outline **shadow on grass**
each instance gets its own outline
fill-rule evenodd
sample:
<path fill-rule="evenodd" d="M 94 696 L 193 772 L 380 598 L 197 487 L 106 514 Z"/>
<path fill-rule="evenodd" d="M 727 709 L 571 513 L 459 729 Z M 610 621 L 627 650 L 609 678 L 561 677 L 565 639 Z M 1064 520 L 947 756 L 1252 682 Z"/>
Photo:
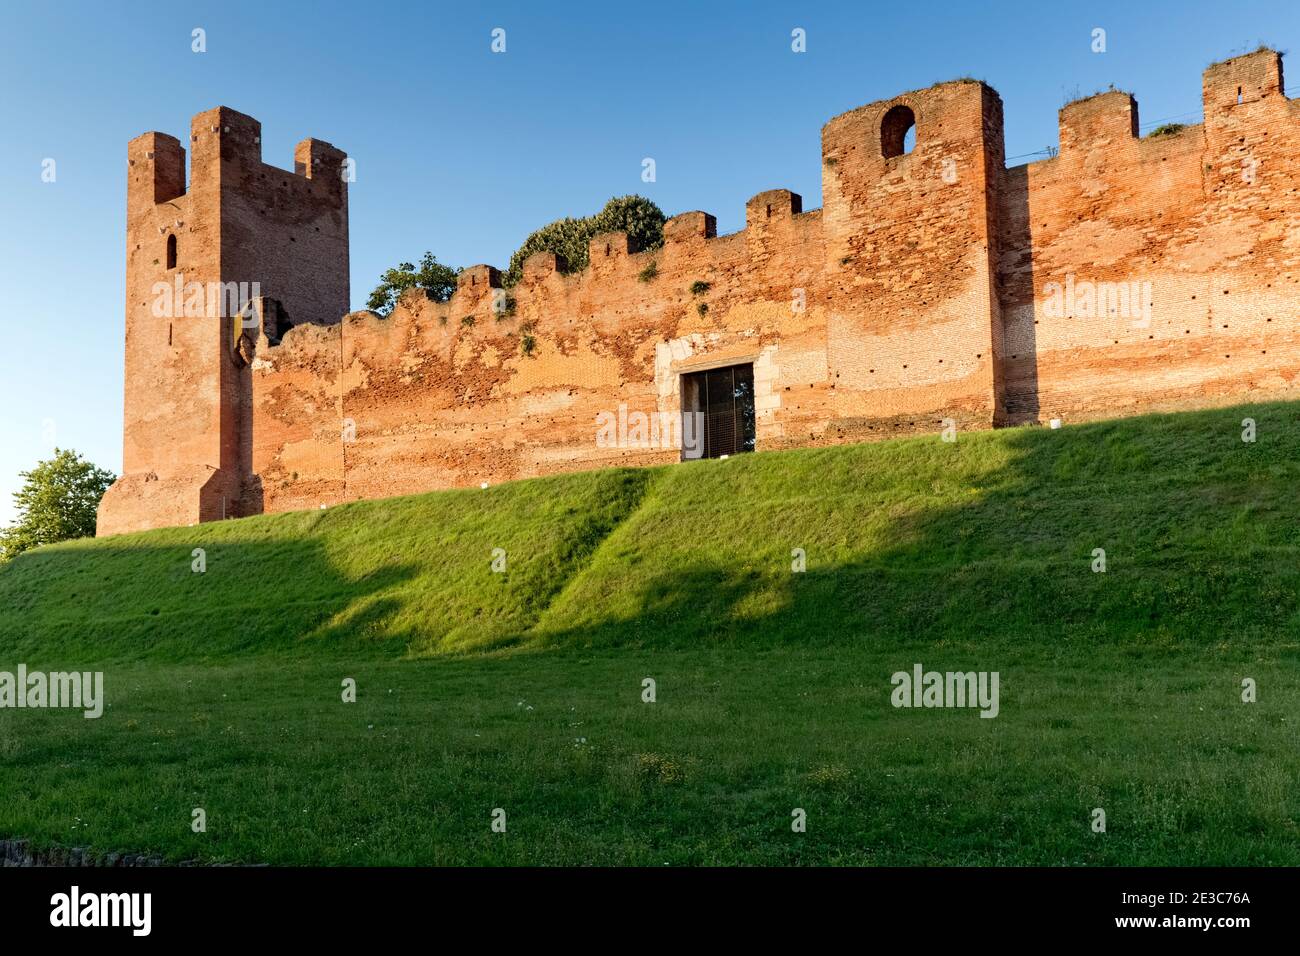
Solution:
<path fill-rule="evenodd" d="M 0 622 L 0 662 L 16 654 L 19 660 L 139 658 L 180 661 L 211 661 L 265 652 L 358 652 L 395 657 L 508 645 L 531 626 L 572 575 L 579 574 L 608 534 L 637 509 L 657 473 L 642 469 L 613 469 L 478 490 L 443 492 L 380 501 L 348 503 L 322 512 L 301 512 L 158 530 L 95 541 L 70 542 L 32 551 L 0 569 L 0 604 L 9 610 Z"/>
<path fill-rule="evenodd" d="M 354 651 L 366 646 L 373 627 L 400 608 L 400 597 L 392 590 L 416 573 L 413 562 L 395 562 L 353 579 L 341 574 L 320 541 L 307 539 L 255 543 L 226 540 L 207 544 L 203 558 L 205 570 L 196 572 L 192 533 L 188 541 L 178 539 L 175 547 L 129 543 L 97 547 L 93 553 L 75 548 L 46 548 L 23 556 L 0 574 L 0 598 L 10 605 L 0 632 L 5 657 L 35 661 L 150 657 L 157 660 L 198 661 L 222 659 L 257 651 L 311 647 L 313 651 Z"/>
<path fill-rule="evenodd" d="M 125 657 L 202 661 L 264 651 L 365 652 L 381 657 L 553 646 L 666 647 L 941 643 L 976 651 L 1001 643 L 1037 653 L 1118 643 L 1134 654 L 1161 654 L 1190 645 L 1236 652 L 1265 646 L 1295 657 L 1300 626 L 1300 495 L 1300 404 L 1272 404 L 1102 422 L 1058 430 L 1032 428 L 962 434 L 954 444 L 932 439 L 752 455 L 646 471 L 626 470 L 493 489 L 500 497 L 446 495 L 347 505 L 336 510 L 151 532 L 145 544 L 130 538 L 41 549 L 0 570 L 0 653 L 15 660 L 79 660 Z M 511 555 L 508 574 L 491 574 L 487 555 L 498 542 Z M 193 571 L 195 541 L 205 541 L 206 571 Z M 1258 440 L 1242 442 L 1241 419 L 1255 418 Z M 806 552 L 806 571 L 792 571 L 792 550 Z"/>
<path fill-rule="evenodd" d="M 652 646 L 942 643 L 976 652 L 1001 643 L 1038 654 L 1118 643 L 1130 654 L 1165 654 L 1191 645 L 1242 654 L 1266 646 L 1294 658 L 1300 633 L 1300 553 L 1294 537 L 1300 522 L 1300 404 L 1271 404 L 1101 422 L 1059 430 L 1028 428 L 962 435 L 954 445 L 926 438 L 878 451 L 872 446 L 792 452 L 780 465 L 785 496 L 758 509 L 742 496 L 777 466 L 773 456 L 745 456 L 691 476 L 674 471 L 647 505 L 607 543 L 620 558 L 601 561 L 549 611 L 531 640 L 540 646 Z M 698 542 L 686 551 L 654 542 L 653 532 L 673 524 L 697 527 Z M 870 486 L 876 464 L 885 464 L 914 489 L 882 496 Z M 1242 418 L 1255 418 L 1257 442 L 1242 442 Z M 806 572 L 792 572 L 792 549 L 806 550 Z M 737 495 L 734 515 L 710 504 Z"/>

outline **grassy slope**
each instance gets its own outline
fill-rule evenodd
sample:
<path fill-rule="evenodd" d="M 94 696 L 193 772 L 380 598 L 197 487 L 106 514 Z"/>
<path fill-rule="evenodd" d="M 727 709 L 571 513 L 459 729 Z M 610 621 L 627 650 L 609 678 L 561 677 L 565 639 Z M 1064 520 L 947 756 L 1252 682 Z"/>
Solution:
<path fill-rule="evenodd" d="M 640 471 L 576 475 L 58 546 L 29 555 L 0 571 L 0 667 L 104 664 L 111 708 L 99 722 L 68 713 L 0 711 L 0 831 L 51 842 L 209 858 L 312 862 L 737 862 L 1300 863 L 1297 650 L 1300 405 L 1273 405 L 1046 430 L 1021 430 L 753 456 Z M 889 675 L 920 660 L 929 668 L 1001 671 L 1002 716 L 982 721 L 969 712 L 895 710 L 888 705 Z M 448 659 L 442 652 L 544 646 L 560 650 Z M 507 835 L 490 833 L 487 813 L 501 805 L 511 814 Z M 340 677 L 358 678 L 360 702 L 339 704 Z M 1242 676 L 1260 681 L 1259 704 L 1239 703 Z M 189 832 L 190 807 L 209 809 L 209 833 Z M 809 810 L 808 834 L 789 833 L 793 806 Z M 1106 807 L 1110 832 L 1091 834 L 1088 812 Z M 640 680 L 658 680 L 659 703 L 640 703 Z M 490 572 L 493 547 L 507 549 L 508 574 Z M 208 572 L 191 573 L 191 548 L 207 549 Z M 1260 440 L 1242 443 L 1240 420 L 1256 418 Z M 808 572 L 791 574 L 791 548 L 807 551 Z M 1106 548 L 1108 572 L 1091 573 L 1091 551 Z"/>
<path fill-rule="evenodd" d="M 1300 526 L 1300 407 L 1280 405 L 1254 411 L 1263 434 L 1255 445 L 1241 442 L 1241 410 L 1100 423 L 1056 432 L 1025 429 L 963 436 L 954 445 L 926 439 L 689 465 L 671 470 L 655 487 L 652 499 L 609 538 L 593 564 L 544 615 L 539 629 L 581 643 L 695 644 L 700 641 L 823 642 L 937 640 L 982 648 L 1004 639 L 1014 645 L 1124 644 L 1153 653 L 1173 644 L 1241 648 L 1296 642 L 1300 598 L 1295 528 Z M 790 574 L 790 551 L 799 546 L 807 553 L 807 574 Z M 1090 572 L 1093 549 L 1106 549 L 1107 573 Z"/>
<path fill-rule="evenodd" d="M 0 605 L 11 610 L 0 625 L 0 650 L 26 659 L 195 661 L 277 652 L 419 654 L 507 642 L 530 627 L 568 575 L 579 569 L 609 531 L 637 507 L 652 476 L 646 471 L 624 470 L 573 475 L 482 490 L 466 490 L 343 505 L 326 511 L 293 513 L 62 544 L 30 553 L 0 573 Z M 491 572 L 495 548 L 506 550 L 506 573 Z M 192 553 L 204 549 L 206 570 L 195 574 Z"/>

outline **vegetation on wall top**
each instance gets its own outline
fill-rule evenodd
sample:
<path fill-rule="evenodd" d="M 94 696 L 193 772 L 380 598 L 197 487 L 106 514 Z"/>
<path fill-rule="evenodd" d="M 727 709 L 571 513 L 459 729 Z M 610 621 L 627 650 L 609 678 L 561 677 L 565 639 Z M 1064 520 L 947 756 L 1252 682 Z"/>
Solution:
<path fill-rule="evenodd" d="M 663 244 L 663 226 L 667 218 L 656 204 L 641 196 L 630 195 L 611 198 L 599 212 L 591 216 L 556 220 L 534 231 L 511 256 L 509 267 L 502 275 L 502 284 L 509 289 L 522 278 L 523 264 L 529 256 L 539 252 L 553 252 L 563 260 L 562 271 L 568 273 L 580 271 L 589 265 L 589 243 L 594 236 L 607 232 L 624 232 L 628 234 L 630 248 L 636 251 L 659 249 Z M 390 314 L 403 293 L 412 288 L 421 288 L 432 301 L 443 302 L 449 300 L 457 286 L 457 276 L 463 269 L 439 263 L 431 252 L 426 252 L 417 267 L 410 262 L 403 262 L 385 272 L 367 302 L 367 309 L 384 318 Z M 653 278 L 658 269 L 652 264 L 642 275 L 642 282 Z"/>
<path fill-rule="evenodd" d="M 1148 138 L 1164 136 L 1177 134 L 1186 128 L 1186 124 L 1180 123 L 1164 123 L 1154 128 L 1147 134 Z"/>
<path fill-rule="evenodd" d="M 641 196 L 629 195 L 610 199 L 600 211 L 593 216 L 560 219 L 535 230 L 511 256 L 509 267 L 503 275 L 503 284 L 508 287 L 517 283 L 522 276 L 523 265 L 528 257 L 539 252 L 553 252 L 564 260 L 563 272 L 577 272 L 588 266 L 590 240 L 601 233 L 622 231 L 628 234 L 630 247 L 638 251 L 658 249 L 663 245 L 662 227 L 667 218 L 656 204 Z"/>
<path fill-rule="evenodd" d="M 456 290 L 458 273 L 462 270 L 438 262 L 431 252 L 426 251 L 420 262 L 418 270 L 413 263 L 403 262 L 383 273 L 380 282 L 372 292 L 367 302 L 367 309 L 383 317 L 388 316 L 403 293 L 412 288 L 421 288 L 432 301 L 446 302 Z"/>

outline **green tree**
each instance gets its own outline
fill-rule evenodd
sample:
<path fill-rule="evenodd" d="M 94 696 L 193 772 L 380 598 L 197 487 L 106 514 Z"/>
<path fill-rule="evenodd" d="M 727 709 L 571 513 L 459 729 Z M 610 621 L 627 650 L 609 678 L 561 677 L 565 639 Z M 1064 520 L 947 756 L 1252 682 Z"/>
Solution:
<path fill-rule="evenodd" d="M 25 484 L 13 497 L 19 520 L 11 527 L 0 530 L 0 560 L 9 560 L 22 552 L 39 545 L 75 538 L 93 536 L 95 532 L 97 507 L 106 490 L 117 477 L 111 472 L 99 468 L 74 451 L 55 449 L 54 458 L 38 462 L 31 471 L 19 472 Z"/>
<path fill-rule="evenodd" d="M 447 301 L 455 290 L 460 269 L 439 263 L 431 252 L 426 252 L 420 262 L 419 268 L 408 262 L 399 263 L 397 267 L 388 270 L 381 276 L 380 283 L 371 294 L 367 302 L 367 308 L 381 316 L 388 316 L 403 292 L 411 288 L 421 288 L 431 300 L 440 302 Z"/>
<path fill-rule="evenodd" d="M 665 215 L 655 203 L 641 196 L 629 195 L 610 199 L 600 211 L 592 216 L 580 218 L 566 218 L 549 223 L 530 234 L 521 247 L 511 256 L 509 267 L 503 276 L 503 286 L 514 286 L 522 276 L 523 264 L 530 255 L 545 251 L 553 252 L 565 260 L 564 272 L 577 272 L 588 265 L 590 239 L 599 233 L 621 231 L 628 233 L 631 248 L 635 251 L 653 250 L 662 247 Z"/>

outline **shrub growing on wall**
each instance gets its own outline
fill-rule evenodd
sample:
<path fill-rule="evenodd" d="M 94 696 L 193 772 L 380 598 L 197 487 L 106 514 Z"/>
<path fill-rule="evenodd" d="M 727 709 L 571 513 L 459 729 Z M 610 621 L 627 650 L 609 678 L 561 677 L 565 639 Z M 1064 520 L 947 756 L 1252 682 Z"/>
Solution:
<path fill-rule="evenodd" d="M 502 276 L 503 285 L 510 288 L 521 279 L 524 260 L 538 252 L 552 251 L 564 259 L 564 272 L 577 272 L 588 265 L 590 239 L 600 233 L 621 231 L 628 233 L 631 249 L 638 251 L 658 249 L 663 245 L 663 227 L 666 217 L 657 205 L 644 197 L 630 195 L 610 199 L 600 211 L 592 216 L 557 220 L 534 231 L 511 257 L 509 268 Z M 408 261 L 386 271 L 367 301 L 367 308 L 381 316 L 389 315 L 403 292 L 411 288 L 421 288 L 432 301 L 445 302 L 456 292 L 458 269 L 440 263 L 427 251 L 417 267 Z M 653 278 L 654 270 L 646 278 Z"/>
<path fill-rule="evenodd" d="M 381 316 L 389 315 L 402 293 L 411 288 L 422 288 L 430 299 L 440 302 L 447 301 L 455 290 L 460 269 L 439 263 L 430 251 L 422 257 L 418 270 L 414 264 L 405 262 L 385 272 L 367 302 L 367 308 Z"/>
<path fill-rule="evenodd" d="M 513 286 L 522 276 L 523 264 L 528 257 L 539 252 L 553 252 L 565 260 L 564 272 L 580 271 L 588 265 L 590 239 L 599 233 L 621 231 L 628 233 L 632 249 L 637 251 L 657 249 L 663 245 L 662 227 L 667 218 L 657 205 L 644 197 L 630 195 L 613 198 L 595 215 L 581 218 L 565 218 L 548 224 L 533 232 L 511 257 L 509 266 L 502 278 L 504 286 Z"/>

